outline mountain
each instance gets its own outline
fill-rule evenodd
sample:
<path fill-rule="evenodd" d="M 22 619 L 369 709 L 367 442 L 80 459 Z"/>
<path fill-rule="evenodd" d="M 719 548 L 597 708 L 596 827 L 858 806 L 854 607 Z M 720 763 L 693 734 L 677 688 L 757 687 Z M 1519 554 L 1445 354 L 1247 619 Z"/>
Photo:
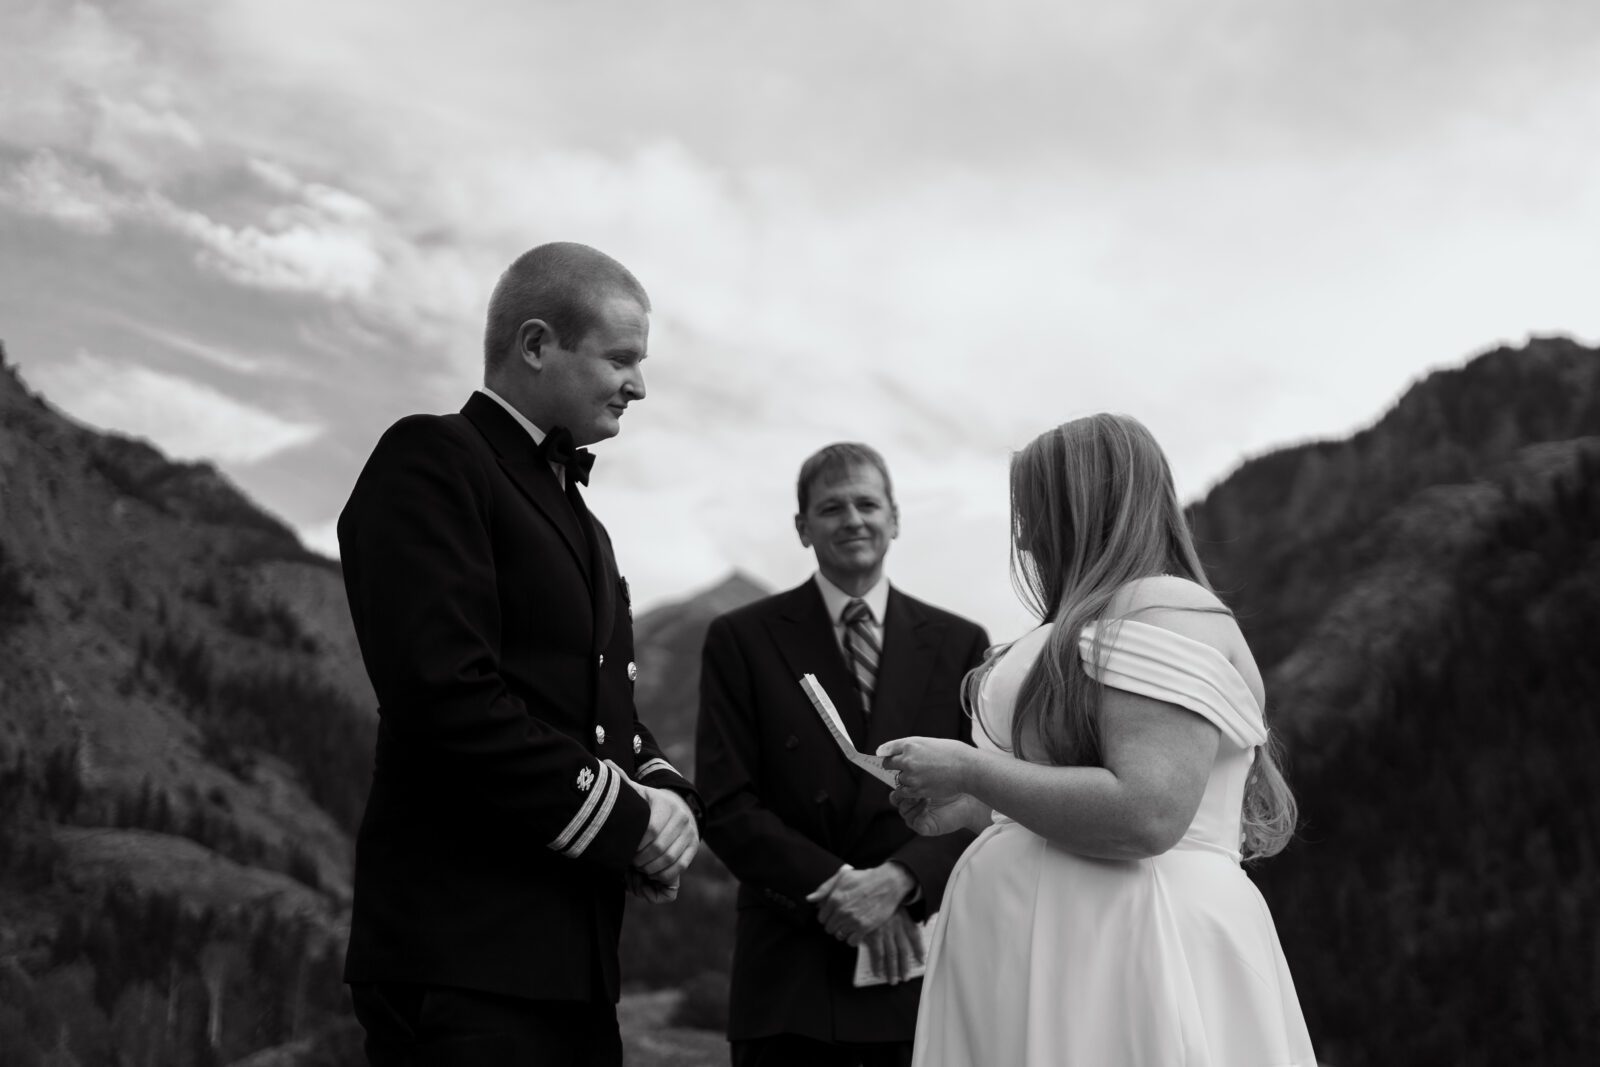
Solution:
<path fill-rule="evenodd" d="M 1253 873 L 1273 909 L 1320 1054 L 1343 1067 L 1384 1064 L 1588 1063 L 1600 1050 L 1600 1017 L 1592 997 L 1600 982 L 1600 820 L 1590 778 L 1600 755 L 1600 658 L 1593 653 L 1600 617 L 1600 352 L 1554 337 L 1497 350 L 1418 382 L 1372 427 L 1347 439 L 1286 448 L 1245 464 L 1190 510 L 1207 567 L 1268 671 L 1269 719 L 1288 747 L 1290 779 L 1302 808 L 1299 840 Z"/>
<path fill-rule="evenodd" d="M 1190 519 L 1211 579 L 1244 622 L 1260 664 L 1269 669 L 1293 651 L 1330 606 L 1350 576 L 1362 572 L 1384 554 L 1389 531 L 1385 518 L 1432 487 L 1473 485 L 1531 445 L 1569 440 L 1600 432 L 1600 380 L 1594 352 L 1567 338 L 1536 338 L 1522 348 L 1499 347 L 1457 368 L 1437 371 L 1408 390 L 1376 424 L 1344 440 L 1317 442 L 1278 450 L 1246 462 L 1190 509 Z"/>
<path fill-rule="evenodd" d="M 173 463 L 143 442 L 80 427 L 28 391 L 0 354 L 0 1059 L 8 1064 L 63 1063 L 220 1064 L 278 1044 L 309 1040 L 327 1050 L 353 1047 L 338 976 L 348 915 L 352 838 L 370 771 L 374 701 L 360 666 L 336 565 L 306 552 L 286 525 L 258 509 L 209 464 Z"/>
<path fill-rule="evenodd" d="M 708 626 L 715 617 L 767 595 L 768 589 L 737 571 L 714 586 L 684 600 L 658 608 L 638 619 L 635 631 L 639 676 L 635 694 L 641 720 L 648 725 L 666 752 L 670 761 L 691 776 L 694 767 L 693 736 L 697 709 L 701 649 Z"/>

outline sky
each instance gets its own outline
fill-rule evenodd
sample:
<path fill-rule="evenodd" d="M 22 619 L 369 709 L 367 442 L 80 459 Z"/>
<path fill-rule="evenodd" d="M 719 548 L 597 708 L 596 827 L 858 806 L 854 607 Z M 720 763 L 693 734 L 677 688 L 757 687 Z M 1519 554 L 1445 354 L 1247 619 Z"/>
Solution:
<path fill-rule="evenodd" d="M 1000 640 L 1028 625 L 1007 578 L 1006 466 L 1011 453 L 1060 421 L 1105 409 L 1139 416 L 1165 445 L 1183 498 L 1196 499 L 1250 455 L 1367 426 L 1425 373 L 1537 334 L 1600 335 L 1600 5 L 1573 0 L 1180 0 L 961 2 L 954 0 L 676 0 L 668 5 L 610 0 L 274 0 L 0 0 L 0 336 L 28 384 L 83 423 L 147 438 L 175 458 L 208 460 L 319 550 L 335 554 L 334 520 L 383 428 L 409 412 L 457 410 L 481 379 L 481 320 L 494 279 L 524 249 L 549 240 L 582 240 L 628 264 L 653 298 L 647 397 L 626 414 L 622 435 L 600 445 L 590 505 L 606 522 L 642 608 L 680 598 L 738 569 L 775 588 L 800 582 L 813 566 L 793 534 L 793 477 L 806 455 L 832 440 L 866 440 L 888 457 L 903 521 L 888 573 L 906 591 L 979 620 Z"/>

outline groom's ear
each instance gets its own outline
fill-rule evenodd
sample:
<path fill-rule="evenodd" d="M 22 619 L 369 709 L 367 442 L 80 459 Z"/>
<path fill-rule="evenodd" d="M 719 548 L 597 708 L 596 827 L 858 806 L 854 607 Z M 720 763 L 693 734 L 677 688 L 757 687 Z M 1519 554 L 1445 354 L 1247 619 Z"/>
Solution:
<path fill-rule="evenodd" d="M 806 525 L 805 517 L 803 513 L 797 513 L 794 517 L 795 528 L 802 546 L 808 549 L 812 547 L 812 543 Z"/>
<path fill-rule="evenodd" d="M 521 324 L 516 335 L 516 359 L 536 369 L 542 367 L 545 347 L 553 342 L 553 333 L 547 323 L 540 319 L 528 319 Z"/>

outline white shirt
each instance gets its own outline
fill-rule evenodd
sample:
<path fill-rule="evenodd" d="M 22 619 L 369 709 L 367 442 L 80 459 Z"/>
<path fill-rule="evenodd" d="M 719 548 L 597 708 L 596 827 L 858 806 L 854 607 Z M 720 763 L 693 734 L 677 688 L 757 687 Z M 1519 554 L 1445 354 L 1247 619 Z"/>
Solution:
<path fill-rule="evenodd" d="M 485 385 L 476 390 L 498 404 L 512 416 L 516 421 L 531 437 L 537 446 L 542 444 L 546 434 L 501 396 Z M 561 485 L 565 488 L 565 468 L 562 464 L 550 463 L 551 467 Z"/>
<path fill-rule="evenodd" d="M 841 616 L 851 599 L 856 599 L 838 587 L 818 571 L 814 576 L 832 624 L 835 640 L 844 653 L 844 635 L 847 627 Z M 883 642 L 882 629 L 886 611 L 890 584 L 884 576 L 860 598 L 865 601 L 872 614 L 868 629 L 881 650 Z"/>

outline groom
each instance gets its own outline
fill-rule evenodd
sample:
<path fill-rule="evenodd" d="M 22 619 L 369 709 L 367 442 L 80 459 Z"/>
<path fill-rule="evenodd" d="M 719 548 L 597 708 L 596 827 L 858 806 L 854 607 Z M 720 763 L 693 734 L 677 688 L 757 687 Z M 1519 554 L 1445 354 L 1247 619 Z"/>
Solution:
<path fill-rule="evenodd" d="M 960 699 L 962 676 L 982 659 L 988 638 L 978 625 L 904 595 L 884 578 L 884 558 L 900 527 L 889 475 L 881 455 L 863 444 L 834 444 L 808 458 L 799 473 L 796 527 L 802 545 L 815 553 L 818 573 L 800 586 L 720 617 L 712 623 L 704 645 L 696 769 L 707 803 L 706 839 L 740 882 L 728 1032 L 735 1067 L 897 1067 L 910 1063 L 921 980 L 900 980 L 921 955 L 914 923 L 938 909 L 947 875 L 972 836 L 917 837 L 889 801 L 889 788 L 847 763 L 798 684 L 802 675 L 813 674 L 828 692 L 858 749 L 869 753 L 886 740 L 912 735 L 970 738 Z M 859 950 L 867 953 L 892 982 L 858 988 L 853 981 Z"/>
<path fill-rule="evenodd" d="M 457 414 L 403 418 L 384 434 L 362 472 L 337 525 L 347 593 L 361 652 L 381 707 L 374 776 L 357 843 L 353 910 L 346 973 L 371 1064 L 620 1065 L 623 1059 L 615 1009 L 619 992 L 618 949 L 625 885 L 652 899 L 671 898 L 698 845 L 697 798 L 635 717 L 632 613 L 607 532 L 588 512 L 582 493 L 593 458 L 581 447 L 614 436 L 629 405 L 643 398 L 650 304 L 636 278 L 615 260 L 581 244 L 545 244 L 524 254 L 502 275 L 489 303 L 483 385 Z"/>

